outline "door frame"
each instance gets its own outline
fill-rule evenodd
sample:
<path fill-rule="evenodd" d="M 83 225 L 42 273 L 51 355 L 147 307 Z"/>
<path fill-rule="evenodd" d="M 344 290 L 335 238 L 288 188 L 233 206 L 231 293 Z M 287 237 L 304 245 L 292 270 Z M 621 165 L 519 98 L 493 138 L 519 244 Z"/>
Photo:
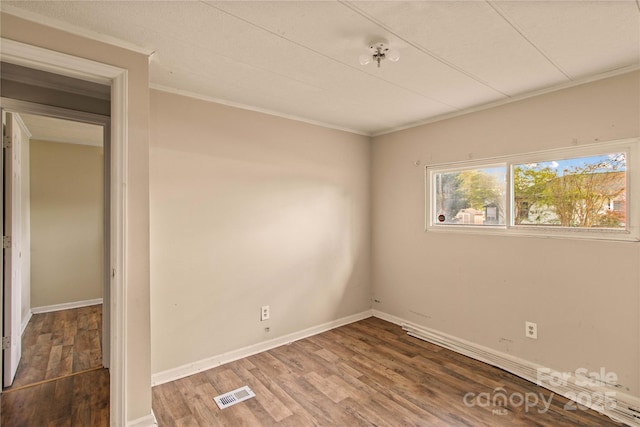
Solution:
<path fill-rule="evenodd" d="M 104 218 L 103 223 L 103 244 L 104 250 L 102 280 L 103 309 L 102 314 L 102 362 L 104 367 L 110 368 L 110 350 L 111 346 L 110 337 L 110 292 L 111 288 L 110 279 L 111 251 L 110 224 L 111 219 L 110 210 L 111 197 L 110 192 L 110 167 L 111 163 L 110 154 L 110 117 L 106 116 L 28 102 L 7 98 L 0 98 L 2 102 L 2 111 L 17 114 L 29 114 L 91 124 L 103 127 L 103 133 L 103 188 L 104 192 L 103 205 Z"/>
<path fill-rule="evenodd" d="M 110 303 L 108 308 L 110 320 L 110 349 L 108 357 L 110 365 L 110 424 L 114 426 L 127 426 L 127 412 L 126 349 L 127 345 L 126 322 L 127 301 L 126 294 L 126 266 L 127 158 L 128 138 L 127 111 L 128 71 L 118 67 L 6 39 L 0 38 L 1 46 L 0 57 L 2 61 L 48 72 L 109 85 L 111 89 L 111 115 L 110 126 L 106 127 L 110 135 L 110 197 L 109 263 L 105 265 L 105 270 L 110 278 Z"/>

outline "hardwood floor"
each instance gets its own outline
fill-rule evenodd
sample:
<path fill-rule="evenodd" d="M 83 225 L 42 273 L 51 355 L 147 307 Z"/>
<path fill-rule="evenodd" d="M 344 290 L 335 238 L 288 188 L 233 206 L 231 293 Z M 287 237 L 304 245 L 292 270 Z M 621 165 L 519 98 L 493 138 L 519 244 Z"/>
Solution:
<path fill-rule="evenodd" d="M 246 358 L 179 380 L 153 387 L 153 409 L 161 427 L 180 426 L 396 426 L 567 426 L 599 427 L 620 425 L 593 411 L 578 408 L 565 399 L 509 373 L 423 341 L 408 336 L 400 327 L 376 318 L 370 318 Z M 222 410 L 216 406 L 213 397 L 236 389 L 247 384 L 257 396 Z M 490 404 L 497 393 L 503 393 L 512 399 L 503 406 Z M 532 406 L 526 407 L 519 397 L 528 398 Z M 488 393 L 489 401 L 477 397 L 481 393 Z M 565 410 L 565 404 L 575 409 Z"/>
<path fill-rule="evenodd" d="M 38 385 L 18 389 L 2 394 L 1 423 L 2 427 L 78 426 L 109 427 L 109 371 L 103 367 L 92 371 L 72 375 L 61 379 L 49 381 Z"/>
<path fill-rule="evenodd" d="M 12 388 L 14 388 L 87 370 L 102 367 L 102 304 L 78 308 L 38 314 L 32 316 L 23 334 L 22 341 L 22 356 Z"/>
<path fill-rule="evenodd" d="M 109 370 L 102 368 L 102 305 L 95 305 L 87 307 L 33 315 L 22 336 L 22 356 L 13 385 L 3 391 L 1 396 L 0 425 L 4 427 L 27 426 L 109 426 Z"/>

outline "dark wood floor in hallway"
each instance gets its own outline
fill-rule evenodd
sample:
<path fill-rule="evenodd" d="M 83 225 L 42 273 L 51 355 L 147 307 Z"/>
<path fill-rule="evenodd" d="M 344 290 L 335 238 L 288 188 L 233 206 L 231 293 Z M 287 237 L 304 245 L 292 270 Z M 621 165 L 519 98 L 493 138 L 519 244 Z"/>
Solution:
<path fill-rule="evenodd" d="M 2 392 L 1 413 L 1 427 L 26 426 L 109 426 L 109 370 L 102 368 L 102 305 L 84 307 L 32 315 L 22 338 L 22 356 L 13 385 Z"/>
<path fill-rule="evenodd" d="M 605 427 L 621 425 L 591 410 L 566 410 L 568 400 L 504 371 L 409 336 L 398 326 L 376 318 L 370 318 L 252 356 L 183 379 L 153 387 L 153 408 L 160 427 L 181 426 L 346 426 L 493 426 Z M 509 395 L 539 397 L 537 406 L 528 408 L 516 403 L 497 408 L 479 404 L 478 399 L 464 398 L 466 394 L 494 393 L 501 388 Z M 256 397 L 220 410 L 212 398 L 246 385 L 255 392 Z M 542 399 L 550 403 L 547 409 Z"/>
<path fill-rule="evenodd" d="M 74 426 L 109 427 L 109 370 L 104 368 L 94 370 L 14 390 L 2 394 L 1 423 L 1 427 L 33 427 Z"/>
<path fill-rule="evenodd" d="M 102 304 L 33 315 L 24 331 L 22 339 L 22 356 L 14 382 L 12 386 L 14 388 L 44 380 L 62 377 L 74 373 L 96 368 L 102 367 L 101 341 L 102 337 Z"/>

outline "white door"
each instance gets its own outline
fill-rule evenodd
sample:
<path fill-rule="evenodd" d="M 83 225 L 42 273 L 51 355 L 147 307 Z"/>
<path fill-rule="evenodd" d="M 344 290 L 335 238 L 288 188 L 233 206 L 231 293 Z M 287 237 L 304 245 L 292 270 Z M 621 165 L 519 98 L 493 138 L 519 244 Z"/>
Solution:
<path fill-rule="evenodd" d="M 6 113 L 6 130 L 5 147 L 3 156 L 4 168 L 4 221 L 3 234 L 9 238 L 3 238 L 3 254 L 4 258 L 3 267 L 3 290 L 4 318 L 3 337 L 9 341 L 8 349 L 3 344 L 3 384 L 5 388 L 12 384 L 17 370 L 21 355 L 21 237 L 22 233 L 21 220 L 21 134 L 20 127 L 13 114 Z"/>

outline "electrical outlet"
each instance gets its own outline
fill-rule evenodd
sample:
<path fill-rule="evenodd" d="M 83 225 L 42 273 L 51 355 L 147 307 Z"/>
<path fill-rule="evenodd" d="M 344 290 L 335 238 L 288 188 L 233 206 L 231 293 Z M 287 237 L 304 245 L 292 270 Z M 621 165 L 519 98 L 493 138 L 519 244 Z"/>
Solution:
<path fill-rule="evenodd" d="M 265 321 L 269 319 L 270 317 L 270 310 L 269 306 L 262 306 L 261 309 L 261 321 Z"/>
<path fill-rule="evenodd" d="M 525 335 L 527 338 L 536 339 L 538 338 L 538 334 L 537 323 L 526 321 L 525 324 Z"/>

